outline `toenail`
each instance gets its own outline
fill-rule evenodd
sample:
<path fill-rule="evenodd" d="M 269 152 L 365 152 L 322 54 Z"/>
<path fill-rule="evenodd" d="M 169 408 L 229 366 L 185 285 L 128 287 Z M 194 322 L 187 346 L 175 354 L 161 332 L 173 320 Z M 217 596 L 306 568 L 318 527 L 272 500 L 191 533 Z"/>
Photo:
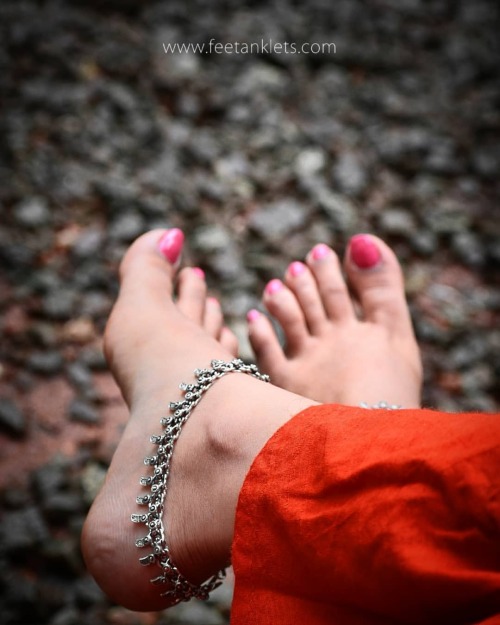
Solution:
<path fill-rule="evenodd" d="M 158 248 L 165 258 L 173 265 L 179 258 L 182 248 L 184 240 L 184 234 L 179 228 L 174 228 L 169 230 L 163 235 L 158 244 Z"/>
<path fill-rule="evenodd" d="M 283 283 L 278 279 L 274 279 L 269 282 L 265 288 L 265 292 L 270 295 L 271 295 L 277 292 L 283 288 Z"/>
<path fill-rule="evenodd" d="M 294 261 L 296 262 L 291 263 L 289 267 L 289 270 L 290 274 L 294 277 L 298 276 L 304 272 L 305 270 L 305 265 L 298 261 Z"/>
<path fill-rule="evenodd" d="M 259 316 L 260 318 L 260 313 L 259 311 L 255 309 L 251 309 L 247 314 L 247 318 L 248 322 L 252 322 L 256 320 Z"/>
<path fill-rule="evenodd" d="M 318 244 L 313 248 L 312 252 L 312 256 L 313 260 L 320 260 L 324 258 L 329 254 L 330 250 L 328 246 L 324 244 Z"/>
<path fill-rule="evenodd" d="M 367 269 L 374 267 L 381 261 L 381 253 L 374 241 L 368 235 L 356 235 L 351 239 L 349 247 L 350 258 L 358 268 Z"/>
<path fill-rule="evenodd" d="M 199 278 L 204 279 L 205 277 L 205 273 L 202 269 L 198 267 L 194 267 L 193 270 L 193 271 Z"/>

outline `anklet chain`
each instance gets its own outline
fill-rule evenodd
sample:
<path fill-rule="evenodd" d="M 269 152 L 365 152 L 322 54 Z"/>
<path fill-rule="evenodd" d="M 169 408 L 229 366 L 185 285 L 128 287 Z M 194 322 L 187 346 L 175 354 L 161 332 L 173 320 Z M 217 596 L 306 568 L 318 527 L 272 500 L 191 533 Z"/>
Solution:
<path fill-rule="evenodd" d="M 195 598 L 206 600 L 210 592 L 220 585 L 225 576 L 225 569 L 220 570 L 207 581 L 199 586 L 190 583 L 180 572 L 172 560 L 162 519 L 164 510 L 170 472 L 170 465 L 175 443 L 180 435 L 183 426 L 204 394 L 218 379 L 231 372 L 238 372 L 248 374 L 262 381 L 269 382 L 269 376 L 261 374 L 255 365 L 248 365 L 238 358 L 228 362 L 213 359 L 210 369 L 198 369 L 194 372 L 197 382 L 192 384 L 179 384 L 185 399 L 169 403 L 170 416 L 162 418 L 160 422 L 164 429 L 162 434 L 151 436 L 150 440 L 154 445 L 158 445 L 156 455 L 145 457 L 144 464 L 153 467 L 153 474 L 140 478 L 140 485 L 150 488 L 148 494 L 137 496 L 136 504 L 148 506 L 148 511 L 144 513 L 135 513 L 131 515 L 132 522 L 146 525 L 148 532 L 145 537 L 137 539 L 135 545 L 140 548 L 151 547 L 152 553 L 140 558 L 139 562 L 145 566 L 157 564 L 161 569 L 161 574 L 151 579 L 151 583 L 157 585 L 169 583 L 173 588 L 161 594 L 177 603 Z"/>

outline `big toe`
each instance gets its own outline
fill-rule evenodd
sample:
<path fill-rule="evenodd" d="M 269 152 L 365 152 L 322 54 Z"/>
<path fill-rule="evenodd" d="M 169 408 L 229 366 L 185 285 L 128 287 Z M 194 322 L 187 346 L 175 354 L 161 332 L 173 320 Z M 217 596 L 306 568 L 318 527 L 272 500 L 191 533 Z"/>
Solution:
<path fill-rule="evenodd" d="M 168 230 L 153 230 L 139 237 L 130 247 L 126 253 L 120 265 L 120 297 L 135 300 L 136 304 L 140 303 L 142 297 L 156 297 L 159 302 L 164 301 L 166 296 L 172 296 L 174 268 L 181 253 L 184 237 L 181 230 L 175 228 Z"/>
<path fill-rule="evenodd" d="M 413 333 L 409 312 L 405 296 L 402 271 L 399 263 L 393 251 L 379 238 L 371 235 L 361 234 L 353 237 L 349 244 L 344 262 L 346 272 L 349 282 L 361 305 L 363 317 L 367 321 L 383 325 L 390 330 L 404 334 Z"/>
<path fill-rule="evenodd" d="M 174 309 L 172 298 L 173 279 L 177 262 L 181 252 L 184 236 L 179 229 L 150 231 L 139 238 L 129 248 L 120 265 L 120 293 L 107 325 L 104 340 L 104 349 L 108 362 L 122 389 L 131 388 L 130 380 L 135 374 L 143 356 L 151 355 L 151 346 L 157 344 L 158 330 L 164 326 L 168 312 Z"/>

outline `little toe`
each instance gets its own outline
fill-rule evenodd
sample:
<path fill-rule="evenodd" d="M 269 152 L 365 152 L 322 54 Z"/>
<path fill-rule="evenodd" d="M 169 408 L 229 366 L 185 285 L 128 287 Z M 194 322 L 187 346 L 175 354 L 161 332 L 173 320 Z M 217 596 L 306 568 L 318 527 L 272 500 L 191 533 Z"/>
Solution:
<path fill-rule="evenodd" d="M 308 267 L 304 263 L 296 261 L 290 264 L 286 273 L 286 284 L 294 294 L 300 306 L 307 325 L 311 334 L 319 334 L 326 320 L 326 314 L 321 299 L 316 281 Z"/>
<path fill-rule="evenodd" d="M 288 355 L 292 355 L 301 348 L 309 336 L 309 333 L 303 311 L 297 299 L 290 289 L 281 281 L 281 280 L 275 279 L 269 282 L 265 288 L 263 300 L 267 309 L 273 317 L 275 317 L 282 327 L 286 338 L 286 349 Z"/>
<path fill-rule="evenodd" d="M 352 303 L 345 280 L 343 276 L 337 254 L 331 248 L 325 244 L 317 244 L 310 252 L 307 257 L 306 261 L 315 278 L 324 309 L 328 318 L 335 321 L 340 321 L 346 319 L 354 318 L 354 311 Z"/>
<path fill-rule="evenodd" d="M 408 308 L 405 297 L 404 284 L 401 267 L 393 251 L 380 239 L 372 235 L 362 234 L 353 237 L 349 244 L 345 259 L 345 269 L 350 283 L 359 299 L 365 320 L 384 325 L 394 331 L 399 331 L 404 333 L 413 332 Z"/>
<path fill-rule="evenodd" d="M 267 316 L 252 308 L 247 315 L 249 340 L 256 357 L 259 368 L 264 372 L 272 375 L 275 370 L 281 368 L 286 359 L 283 350 L 273 327 Z"/>
<path fill-rule="evenodd" d="M 223 316 L 221 307 L 219 301 L 214 297 L 208 297 L 206 300 L 203 321 L 203 328 L 213 337 L 219 340 L 223 325 Z"/>
<path fill-rule="evenodd" d="M 205 311 L 207 289 L 203 270 L 197 267 L 193 268 L 187 267 L 180 271 L 178 285 L 178 296 L 177 305 L 180 311 L 190 319 L 201 326 L 203 322 Z"/>

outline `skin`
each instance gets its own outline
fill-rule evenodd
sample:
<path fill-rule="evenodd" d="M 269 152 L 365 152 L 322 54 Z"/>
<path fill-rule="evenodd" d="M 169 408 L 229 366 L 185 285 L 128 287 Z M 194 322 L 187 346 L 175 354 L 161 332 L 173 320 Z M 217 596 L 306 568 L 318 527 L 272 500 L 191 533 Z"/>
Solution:
<path fill-rule="evenodd" d="M 283 352 L 263 314 L 250 323 L 250 336 L 262 367 L 277 374 L 276 381 L 285 389 L 239 374 L 231 374 L 218 381 L 206 394 L 182 430 L 173 455 L 164 522 L 174 562 L 191 582 L 200 583 L 229 562 L 237 500 L 244 478 L 258 453 L 273 434 L 298 412 L 330 398 L 347 403 L 385 399 L 409 406 L 417 405 L 420 388 L 420 363 L 403 295 L 400 270 L 390 250 L 383 245 L 380 267 L 358 273 L 347 258 L 346 270 L 366 315 L 363 323 L 347 313 L 352 305 L 333 251 L 318 261 L 307 258 L 307 271 L 285 277 L 286 286 L 263 297 L 266 305 L 282 324 L 289 344 Z M 193 381 L 193 369 L 208 366 L 212 359 L 232 360 L 237 350 L 235 337 L 224 327 L 219 304 L 206 296 L 205 280 L 200 272 L 187 268 L 179 272 L 175 289 L 176 255 L 159 247 L 166 231 L 156 230 L 141 237 L 129 248 L 120 268 L 121 289 L 105 333 L 105 354 L 130 410 L 130 419 L 115 453 L 105 483 L 89 513 L 82 533 L 82 549 L 88 568 L 104 591 L 114 600 L 132 610 L 158 610 L 170 605 L 148 581 L 159 572 L 155 568 L 140 566 L 137 559 L 148 551 L 135 548 L 134 541 L 145 533 L 145 528 L 131 523 L 130 514 L 138 511 L 134 498 L 140 493 L 139 478 L 146 473 L 142 458 L 150 452 L 149 436 L 160 432 L 159 422 L 169 402 L 179 399 L 178 383 Z M 316 385 L 318 364 L 328 377 L 328 384 Z M 288 323 L 298 311 L 307 325 Z M 322 304 L 323 320 L 311 306 L 313 300 Z M 365 367 L 359 367 L 359 349 L 362 345 Z M 313 330 L 312 315 L 321 321 Z M 396 361 L 383 369 L 385 358 Z M 345 316 L 332 314 L 343 309 Z M 284 368 L 281 378 L 277 363 Z M 342 338 L 347 330 L 350 339 Z"/>

